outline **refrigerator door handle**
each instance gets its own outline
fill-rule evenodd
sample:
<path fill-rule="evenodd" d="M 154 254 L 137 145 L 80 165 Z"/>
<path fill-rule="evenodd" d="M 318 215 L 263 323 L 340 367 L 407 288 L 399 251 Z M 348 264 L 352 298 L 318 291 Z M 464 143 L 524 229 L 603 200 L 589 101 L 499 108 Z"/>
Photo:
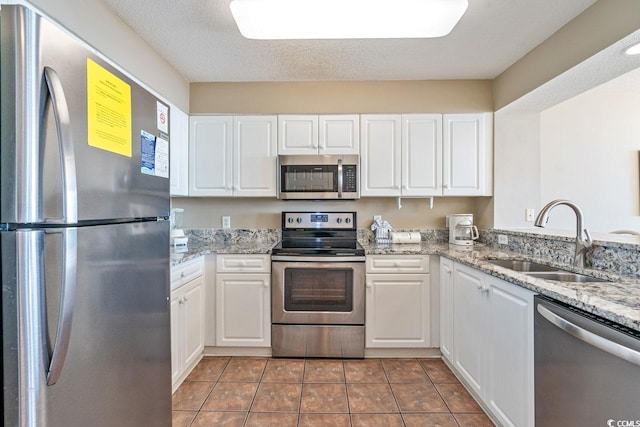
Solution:
<path fill-rule="evenodd" d="M 19 387 L 18 418 L 20 426 L 29 427 L 44 425 L 46 417 L 46 403 L 45 384 L 46 380 L 43 369 L 47 362 L 46 326 L 42 319 L 46 319 L 44 287 L 44 264 L 40 255 L 44 250 L 44 231 L 17 231 L 16 236 L 16 280 L 18 329 L 21 336 L 18 352 Z"/>
<path fill-rule="evenodd" d="M 78 222 L 78 213 L 76 171 L 74 148 L 68 105 L 61 82 L 55 70 L 49 67 L 44 67 L 44 81 L 47 90 L 43 90 L 44 97 L 41 106 L 41 120 L 44 120 L 44 112 L 48 100 L 51 99 L 55 120 L 62 167 L 63 216 L 62 222 L 66 224 L 74 224 Z"/>
<path fill-rule="evenodd" d="M 55 339 L 47 376 L 47 385 L 54 385 L 60 377 L 67 353 L 69 345 L 74 307 L 75 291 L 77 282 L 77 229 L 73 228 L 62 230 L 63 236 L 63 254 L 62 277 L 59 312 Z"/>

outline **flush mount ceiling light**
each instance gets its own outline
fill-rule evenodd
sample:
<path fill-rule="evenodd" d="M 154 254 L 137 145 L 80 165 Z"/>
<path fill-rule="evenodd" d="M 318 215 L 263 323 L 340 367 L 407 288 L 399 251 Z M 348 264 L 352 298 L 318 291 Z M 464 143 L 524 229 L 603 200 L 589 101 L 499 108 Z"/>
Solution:
<path fill-rule="evenodd" d="M 631 46 L 625 50 L 625 53 L 628 55 L 640 55 L 640 43 L 638 43 L 636 44 Z"/>
<path fill-rule="evenodd" d="M 468 0 L 233 0 L 230 5 L 231 11 L 241 33 L 245 37 L 251 39 L 355 39 L 378 38 L 429 38 L 445 36 L 454 28 L 468 7 Z"/>

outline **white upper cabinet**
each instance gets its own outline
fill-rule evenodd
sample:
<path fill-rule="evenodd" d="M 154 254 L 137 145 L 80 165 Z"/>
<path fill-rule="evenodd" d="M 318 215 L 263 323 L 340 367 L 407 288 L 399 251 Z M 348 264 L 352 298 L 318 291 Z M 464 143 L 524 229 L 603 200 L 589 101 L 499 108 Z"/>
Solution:
<path fill-rule="evenodd" d="M 442 194 L 442 114 L 408 114 L 402 116 L 402 183 L 401 196 L 437 196 Z"/>
<path fill-rule="evenodd" d="M 190 161 L 189 196 L 232 196 L 233 116 L 191 116 L 190 121 Z"/>
<path fill-rule="evenodd" d="M 444 126 L 443 133 L 443 195 L 460 196 L 488 196 L 492 194 L 492 156 L 493 122 L 491 113 L 482 113 L 478 114 L 444 114 L 443 119 Z"/>
<path fill-rule="evenodd" d="M 401 182 L 401 115 L 361 115 L 360 174 L 361 184 L 360 191 L 362 196 L 400 196 Z"/>
<path fill-rule="evenodd" d="M 321 115 L 319 118 L 319 154 L 359 154 L 360 134 L 359 119 L 359 115 Z"/>
<path fill-rule="evenodd" d="M 189 118 L 188 114 L 179 109 L 171 104 L 170 109 L 170 196 L 188 196 L 188 170 L 189 158 L 188 154 L 189 150 Z"/>
<path fill-rule="evenodd" d="M 318 115 L 278 115 L 278 154 L 300 155 L 311 154 L 317 154 L 319 145 L 318 134 Z"/>
<path fill-rule="evenodd" d="M 277 121 L 275 116 L 191 116 L 190 148 L 190 165 L 189 196 L 233 196 L 256 197 L 276 197 L 276 145 Z"/>
<path fill-rule="evenodd" d="M 278 154 L 296 155 L 331 154 L 359 154 L 359 115 L 278 115 Z"/>
<path fill-rule="evenodd" d="M 361 115 L 361 196 L 421 197 L 440 196 L 477 196 L 492 195 L 492 113 L 474 114 L 444 114 Z"/>
<path fill-rule="evenodd" d="M 235 116 L 234 121 L 234 128 L 233 195 L 245 197 L 276 197 L 276 157 L 277 120 L 275 116 Z"/>

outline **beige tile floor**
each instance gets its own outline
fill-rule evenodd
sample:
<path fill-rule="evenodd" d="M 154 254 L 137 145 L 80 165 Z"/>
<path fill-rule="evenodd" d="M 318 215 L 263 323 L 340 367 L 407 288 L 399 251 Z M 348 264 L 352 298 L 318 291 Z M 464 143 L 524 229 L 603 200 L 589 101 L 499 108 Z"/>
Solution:
<path fill-rule="evenodd" d="M 173 396 L 173 427 L 227 426 L 232 427 L 266 427 L 359 426 L 377 427 L 413 426 L 474 427 L 493 426 L 492 422 L 440 359 L 365 359 L 361 360 L 317 359 L 288 359 L 225 357 L 205 357 Z"/>

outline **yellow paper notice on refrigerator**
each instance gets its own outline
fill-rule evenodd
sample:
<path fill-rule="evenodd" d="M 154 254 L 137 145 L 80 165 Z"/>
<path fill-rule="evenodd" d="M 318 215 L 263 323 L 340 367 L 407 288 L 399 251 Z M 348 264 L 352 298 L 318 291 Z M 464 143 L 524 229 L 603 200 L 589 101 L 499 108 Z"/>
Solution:
<path fill-rule="evenodd" d="M 88 122 L 88 145 L 128 157 L 132 157 L 132 123 L 131 100 L 131 86 L 90 59 L 87 59 L 87 100 Z"/>

